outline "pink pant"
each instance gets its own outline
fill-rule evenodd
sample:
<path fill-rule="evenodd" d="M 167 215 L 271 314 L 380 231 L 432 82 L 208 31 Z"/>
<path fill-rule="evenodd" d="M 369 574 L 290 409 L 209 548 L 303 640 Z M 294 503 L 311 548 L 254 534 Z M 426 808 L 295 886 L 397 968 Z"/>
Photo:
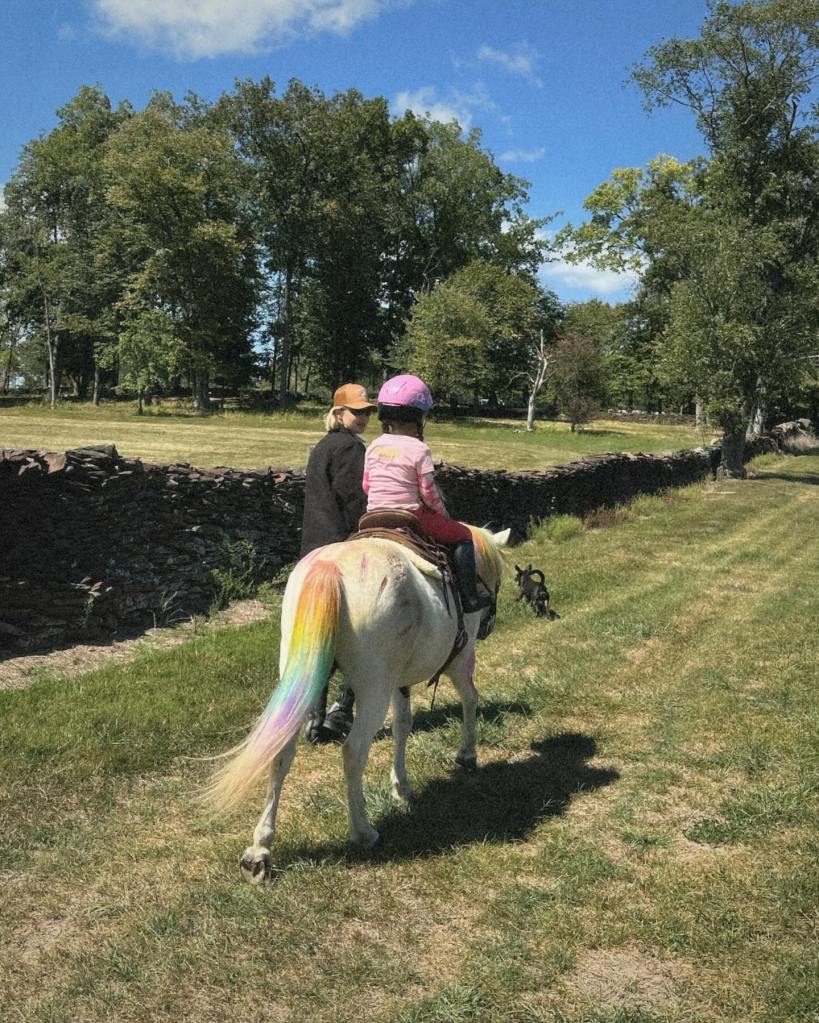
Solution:
<path fill-rule="evenodd" d="M 446 544 L 453 544 L 463 541 L 472 541 L 472 535 L 469 529 L 458 521 L 424 507 L 412 512 L 418 519 L 422 527 L 427 534 L 438 542 Z"/>

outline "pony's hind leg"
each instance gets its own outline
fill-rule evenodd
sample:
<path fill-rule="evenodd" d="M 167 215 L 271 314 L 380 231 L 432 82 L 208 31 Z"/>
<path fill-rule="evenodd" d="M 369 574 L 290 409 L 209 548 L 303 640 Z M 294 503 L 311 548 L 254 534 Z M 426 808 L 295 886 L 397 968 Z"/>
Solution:
<path fill-rule="evenodd" d="M 394 759 L 391 773 L 392 789 L 395 798 L 408 801 L 414 798 L 414 793 L 408 779 L 405 758 L 407 740 L 412 728 L 412 715 L 409 688 L 400 688 L 395 690 L 392 696 L 392 726 L 394 745 Z"/>
<path fill-rule="evenodd" d="M 270 876 L 271 860 L 270 851 L 275 834 L 276 817 L 281 790 L 295 754 L 299 738 L 300 728 L 273 761 L 270 768 L 265 806 L 253 834 L 253 844 L 246 849 L 240 860 L 240 867 L 245 878 L 252 884 L 258 884 Z"/>
<path fill-rule="evenodd" d="M 391 695 L 391 686 L 381 682 L 355 687 L 357 710 L 352 728 L 342 748 L 342 753 L 347 792 L 350 832 L 350 842 L 372 847 L 379 839 L 378 832 L 370 825 L 366 809 L 362 781 L 372 741 L 384 722 Z"/>
<path fill-rule="evenodd" d="M 461 699 L 463 716 L 461 745 L 456 757 L 456 762 L 468 770 L 475 770 L 477 766 L 476 741 L 476 723 L 478 694 L 473 681 L 475 665 L 474 645 L 469 644 L 449 667 L 446 673 L 455 687 Z"/>

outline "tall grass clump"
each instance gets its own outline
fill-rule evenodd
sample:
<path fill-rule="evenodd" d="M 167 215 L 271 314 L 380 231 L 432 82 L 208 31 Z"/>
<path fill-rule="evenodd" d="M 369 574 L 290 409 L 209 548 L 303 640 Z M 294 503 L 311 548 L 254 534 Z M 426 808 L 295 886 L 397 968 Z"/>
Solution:
<path fill-rule="evenodd" d="M 530 532 L 532 539 L 539 541 L 548 541 L 554 543 L 562 543 L 581 535 L 583 531 L 583 522 L 579 517 L 568 515 L 558 515 L 534 524 Z"/>

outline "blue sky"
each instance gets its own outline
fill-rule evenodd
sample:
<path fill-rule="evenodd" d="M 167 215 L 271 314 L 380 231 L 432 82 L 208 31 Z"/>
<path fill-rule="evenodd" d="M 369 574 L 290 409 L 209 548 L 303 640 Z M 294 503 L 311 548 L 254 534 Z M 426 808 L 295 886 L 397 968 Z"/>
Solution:
<path fill-rule="evenodd" d="M 531 181 L 529 215 L 542 216 L 563 211 L 552 226 L 582 219 L 582 199 L 616 167 L 641 165 L 662 151 L 686 159 L 703 150 L 691 117 L 679 108 L 645 114 L 637 88 L 623 85 L 630 66 L 654 43 L 670 36 L 695 36 L 706 13 L 705 0 L 323 0 L 6 0 L 0 11 L 2 127 L 0 134 L 0 184 L 12 173 L 23 143 L 55 125 L 55 111 L 85 84 L 100 84 L 115 103 L 126 98 L 140 108 L 154 90 L 169 90 L 180 98 L 190 89 L 209 99 L 231 89 L 236 78 L 269 76 L 283 86 L 291 76 L 329 92 L 354 87 L 368 96 L 385 95 L 396 115 L 408 108 L 482 129 L 484 142 L 502 168 Z M 629 282 L 588 268 L 553 263 L 543 268 L 543 280 L 565 300 L 596 297 L 615 302 L 629 295 Z"/>

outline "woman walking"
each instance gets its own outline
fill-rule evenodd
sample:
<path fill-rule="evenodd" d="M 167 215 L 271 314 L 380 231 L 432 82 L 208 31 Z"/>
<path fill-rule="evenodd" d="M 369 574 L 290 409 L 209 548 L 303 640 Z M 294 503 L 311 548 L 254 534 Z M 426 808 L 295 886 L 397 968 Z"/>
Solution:
<path fill-rule="evenodd" d="M 361 437 L 375 408 L 362 385 L 351 383 L 338 387 L 333 396 L 333 404 L 325 419 L 326 434 L 310 452 L 306 473 L 305 496 L 300 558 L 319 547 L 341 541 L 357 530 L 359 519 L 366 510 L 367 499 L 362 487 L 366 446 Z M 308 741 L 314 744 L 344 739 L 352 724 L 353 691 L 345 685 L 337 702 L 327 711 L 327 688 L 323 693 L 318 706 L 308 721 L 305 734 Z"/>

